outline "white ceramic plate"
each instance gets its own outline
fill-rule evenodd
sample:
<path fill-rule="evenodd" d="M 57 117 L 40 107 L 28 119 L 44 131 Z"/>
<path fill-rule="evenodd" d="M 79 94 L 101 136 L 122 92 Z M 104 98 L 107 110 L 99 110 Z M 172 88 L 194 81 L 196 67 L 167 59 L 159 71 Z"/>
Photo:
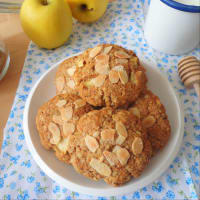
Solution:
<path fill-rule="evenodd" d="M 141 188 L 151 183 L 159 177 L 169 166 L 175 157 L 180 147 L 182 141 L 184 124 L 183 117 L 183 113 L 177 97 L 169 82 L 156 68 L 153 63 L 149 64 L 142 62 L 147 70 L 148 81 L 148 86 L 154 93 L 160 97 L 162 103 L 165 105 L 171 126 L 172 132 L 170 139 L 166 147 L 151 160 L 148 166 L 140 177 L 132 180 L 126 184 L 120 187 L 113 187 L 108 185 L 103 181 L 96 182 L 88 179 L 74 171 L 72 166 L 65 164 L 57 159 L 52 151 L 45 150 L 41 145 L 39 135 L 36 128 L 35 119 L 38 108 L 45 102 L 54 96 L 56 92 L 54 84 L 54 80 L 57 67 L 59 63 L 53 66 L 40 78 L 31 91 L 26 103 L 25 107 L 23 124 L 26 141 L 30 151 L 35 161 L 46 174 L 58 183 L 70 189 L 84 194 L 104 196 L 120 195 L 132 192 Z"/>

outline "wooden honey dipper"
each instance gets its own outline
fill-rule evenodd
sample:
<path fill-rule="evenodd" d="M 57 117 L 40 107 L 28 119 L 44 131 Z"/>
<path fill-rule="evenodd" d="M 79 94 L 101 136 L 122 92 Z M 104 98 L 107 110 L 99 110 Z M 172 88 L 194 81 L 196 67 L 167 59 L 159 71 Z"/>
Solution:
<path fill-rule="evenodd" d="M 178 72 L 181 79 L 185 86 L 186 87 L 194 87 L 195 90 L 200 100 L 200 62 L 196 57 L 192 56 L 188 56 L 181 59 L 178 64 Z"/>

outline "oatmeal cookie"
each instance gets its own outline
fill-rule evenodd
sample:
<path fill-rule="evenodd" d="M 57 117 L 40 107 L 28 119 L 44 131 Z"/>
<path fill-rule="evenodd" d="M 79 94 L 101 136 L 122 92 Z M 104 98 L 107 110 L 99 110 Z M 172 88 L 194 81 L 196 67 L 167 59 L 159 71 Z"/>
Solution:
<path fill-rule="evenodd" d="M 148 164 L 151 157 L 152 151 L 150 142 L 149 142 L 145 131 L 140 124 L 140 120 L 127 110 L 115 110 L 111 108 L 104 108 L 100 110 L 94 110 L 82 116 L 78 122 L 77 127 L 77 132 L 74 133 L 75 141 L 73 144 L 75 150 L 71 158 L 71 162 L 77 172 L 93 180 L 104 179 L 105 182 L 114 186 L 119 186 L 130 180 L 132 176 L 137 177 L 139 176 Z"/>
<path fill-rule="evenodd" d="M 71 57 L 63 61 L 59 66 L 56 73 L 55 83 L 56 87 L 56 94 L 66 94 L 64 93 L 71 94 L 78 94 L 73 76 L 77 68 L 82 67 L 83 63 L 82 64 L 81 53 L 80 55 Z"/>
<path fill-rule="evenodd" d="M 77 120 L 84 114 L 92 110 L 92 107 L 79 97 L 77 95 L 69 94 L 61 94 L 56 96 L 40 107 L 37 114 L 36 119 L 36 124 L 40 137 L 41 144 L 47 149 L 52 149 L 56 152 L 56 156 L 60 159 L 68 163 L 70 159 L 70 143 L 73 138 L 68 136 L 73 135 L 76 130 Z"/>
<path fill-rule="evenodd" d="M 145 73 L 145 69 L 140 65 L 138 58 L 133 51 L 127 50 L 122 47 L 116 45 L 106 44 L 102 44 L 93 48 L 87 49 L 82 55 L 82 61 L 83 65 L 75 71 L 73 78 L 74 78 L 76 86 L 80 96 L 84 99 L 90 104 L 94 106 L 110 106 L 116 108 L 128 103 L 135 101 L 141 92 L 145 89 L 147 80 Z"/>
<path fill-rule="evenodd" d="M 169 139 L 171 133 L 171 129 L 169 121 L 164 107 L 159 98 L 155 95 L 149 90 L 147 90 L 142 96 L 138 98 L 134 105 L 130 108 L 129 109 L 134 115 L 141 119 L 143 127 L 147 130 L 147 133 L 150 141 L 152 145 L 153 153 L 154 154 L 164 147 L 167 143 Z"/>

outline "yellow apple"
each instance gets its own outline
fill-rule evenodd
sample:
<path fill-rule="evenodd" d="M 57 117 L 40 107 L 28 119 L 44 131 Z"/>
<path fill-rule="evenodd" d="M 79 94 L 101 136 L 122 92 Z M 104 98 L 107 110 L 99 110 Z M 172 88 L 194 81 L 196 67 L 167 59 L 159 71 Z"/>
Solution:
<path fill-rule="evenodd" d="M 107 8 L 108 2 L 108 0 L 67 0 L 71 9 L 73 17 L 77 19 L 79 21 L 85 23 L 91 23 L 98 20 L 105 12 Z"/>
<path fill-rule="evenodd" d="M 72 16 L 71 11 L 68 4 L 65 0 L 25 0 L 22 5 L 20 12 L 20 18 L 23 29 L 30 39 L 40 47 L 50 49 L 58 47 L 66 42 L 72 32 Z"/>

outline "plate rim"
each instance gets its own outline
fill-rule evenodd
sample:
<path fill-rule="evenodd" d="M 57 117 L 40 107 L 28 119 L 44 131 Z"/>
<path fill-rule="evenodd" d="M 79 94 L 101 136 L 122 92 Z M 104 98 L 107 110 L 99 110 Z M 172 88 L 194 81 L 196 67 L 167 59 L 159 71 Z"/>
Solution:
<path fill-rule="evenodd" d="M 133 185 L 127 185 L 119 187 L 115 187 L 107 189 L 104 188 L 102 189 L 91 188 L 86 186 L 82 186 L 78 184 L 72 182 L 62 177 L 50 168 L 46 163 L 40 156 L 38 152 L 35 148 L 32 142 L 28 125 L 28 118 L 30 105 L 32 97 L 39 84 L 47 74 L 55 68 L 62 62 L 66 59 L 70 57 L 78 55 L 79 54 L 75 54 L 67 57 L 57 62 L 50 67 L 37 81 L 32 88 L 29 94 L 25 104 L 23 122 L 23 126 L 25 138 L 28 147 L 33 158 L 37 164 L 45 173 L 48 176 L 59 184 L 65 187 L 81 193 L 83 194 L 97 196 L 103 196 L 107 197 L 127 194 L 135 191 L 150 184 L 157 179 L 167 170 L 169 166 L 176 156 L 180 148 L 182 142 L 184 131 L 184 115 L 183 106 L 181 101 L 176 92 L 170 83 L 164 75 L 156 68 L 154 63 L 150 61 L 146 62 L 144 58 L 140 59 L 142 63 L 149 66 L 159 74 L 168 84 L 170 91 L 172 91 L 176 101 L 176 103 L 180 112 L 179 113 L 180 123 L 178 131 L 179 134 L 176 142 L 175 149 L 167 157 L 163 163 L 158 170 L 156 174 L 147 176 L 153 177 L 149 180 L 146 180 L 145 184 L 140 183 L 133 187 Z M 126 189 L 128 188 L 128 191 L 124 190 Z"/>

